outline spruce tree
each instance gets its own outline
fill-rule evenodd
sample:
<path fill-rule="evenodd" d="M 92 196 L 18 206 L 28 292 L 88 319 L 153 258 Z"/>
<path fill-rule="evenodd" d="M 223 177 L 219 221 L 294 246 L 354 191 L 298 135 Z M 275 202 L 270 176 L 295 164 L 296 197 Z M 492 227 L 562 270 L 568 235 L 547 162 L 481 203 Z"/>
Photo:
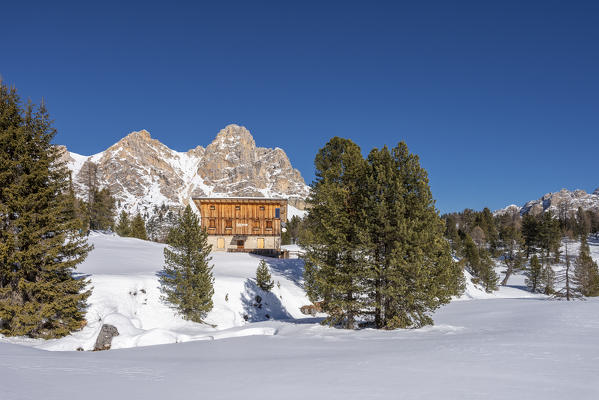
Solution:
<path fill-rule="evenodd" d="M 388 243 L 389 250 L 386 256 L 388 267 L 385 287 L 384 314 L 384 326 L 389 329 L 415 327 L 432 324 L 431 312 L 450 301 L 451 297 L 460 293 L 463 283 L 463 275 L 460 267 L 453 261 L 449 245 L 443 236 L 445 226 L 436 208 L 428 182 L 427 172 L 420 165 L 418 156 L 409 152 L 408 147 L 404 142 L 400 142 L 391 152 L 394 167 L 390 172 L 394 175 L 388 188 L 389 200 L 396 199 L 397 204 L 388 203 L 385 217 L 389 222 L 389 226 L 393 232 L 386 231 L 385 235 L 391 238 Z M 367 196 L 372 196 L 372 191 L 366 191 Z"/>
<path fill-rule="evenodd" d="M 131 220 L 130 227 L 129 236 L 132 237 L 144 240 L 147 240 L 147 235 L 146 230 L 145 223 L 140 213 L 139 213 Z"/>
<path fill-rule="evenodd" d="M 267 292 L 271 290 L 274 286 L 274 282 L 270 273 L 268 266 L 264 260 L 261 260 L 257 268 L 256 273 L 256 283 L 260 289 Z"/>
<path fill-rule="evenodd" d="M 480 262 L 478 270 L 478 276 L 486 292 L 491 292 L 497 290 L 497 286 L 499 279 L 499 277 L 495 271 L 494 268 L 495 265 L 488 250 L 482 248 L 479 253 L 480 257 Z"/>
<path fill-rule="evenodd" d="M 317 180 L 312 184 L 309 210 L 301 243 L 306 250 L 305 284 L 310 300 L 319 302 L 329 317 L 323 322 L 352 328 L 357 318 L 373 322 L 377 328 L 417 327 L 432 323 L 430 313 L 462 289 L 462 274 L 459 265 L 452 260 L 449 245 L 443 236 L 445 225 L 435 209 L 425 170 L 420 167 L 418 157 L 410 153 L 403 142 L 393 149 L 372 150 L 367 161 L 363 159 L 359 147 L 347 139 L 333 138 L 318 153 L 315 160 Z"/>
<path fill-rule="evenodd" d="M 576 292 L 585 297 L 592 297 L 599 296 L 599 269 L 597 263 L 592 259 L 586 237 L 583 236 L 578 257 L 575 262 L 573 282 Z"/>
<path fill-rule="evenodd" d="M 537 292 L 538 288 L 540 287 L 540 283 L 542 267 L 536 254 L 531 257 L 531 259 L 526 274 L 527 278 L 526 283 L 527 286 L 531 292 Z"/>
<path fill-rule="evenodd" d="M 84 326 L 86 301 L 90 294 L 86 288 L 89 281 L 73 278 L 73 272 L 77 265 L 83 261 L 91 248 L 80 232 L 80 225 L 77 219 L 73 193 L 69 190 L 70 176 L 65 164 L 61 162 L 58 148 L 51 144 L 55 131 L 44 104 L 36 108 L 30 103 L 23 107 L 15 89 L 10 89 L 0 82 L 0 333 L 8 336 L 23 335 L 42 338 L 54 338 L 63 336 Z"/>
<path fill-rule="evenodd" d="M 131 232 L 131 222 L 130 222 L 128 213 L 126 211 L 122 210 L 119 216 L 119 219 L 117 224 L 115 228 L 115 231 L 119 236 L 124 237 L 130 236 Z"/>
<path fill-rule="evenodd" d="M 307 292 L 311 301 L 320 301 L 323 309 L 328 315 L 324 322 L 331 325 L 343 325 L 348 328 L 353 328 L 356 319 L 360 314 L 365 300 L 363 282 L 368 270 L 364 262 L 366 253 L 363 245 L 361 227 L 364 211 L 362 197 L 365 192 L 365 183 L 364 174 L 366 166 L 359 147 L 350 140 L 336 137 L 328 142 L 317 154 L 315 159 L 316 179 L 313 183 L 309 201 L 311 205 L 306 222 L 307 232 L 302 239 L 302 244 L 306 251 L 305 279 Z"/>
<path fill-rule="evenodd" d="M 171 229 L 167 237 L 167 246 L 164 250 L 165 264 L 160 279 L 162 298 L 173 306 L 186 319 L 196 322 L 203 322 L 207 314 L 213 307 L 212 297 L 214 293 L 213 284 L 212 266 L 209 265 L 211 248 L 207 241 L 207 234 L 200 224 L 198 216 L 193 213 L 189 204 L 185 209 L 176 226 Z"/>

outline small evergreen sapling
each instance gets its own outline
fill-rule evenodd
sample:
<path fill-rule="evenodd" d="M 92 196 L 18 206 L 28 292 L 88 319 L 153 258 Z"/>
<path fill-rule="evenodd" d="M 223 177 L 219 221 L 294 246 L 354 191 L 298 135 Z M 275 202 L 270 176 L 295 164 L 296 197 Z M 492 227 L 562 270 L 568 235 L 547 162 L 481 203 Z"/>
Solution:
<path fill-rule="evenodd" d="M 261 260 L 258 266 L 256 273 L 256 281 L 258 286 L 264 291 L 271 291 L 274 286 L 274 282 L 272 279 L 268 266 L 264 260 Z"/>
<path fill-rule="evenodd" d="M 161 286 L 162 298 L 173 305 L 184 318 L 192 321 L 202 323 L 207 314 L 213 307 L 212 297 L 214 293 L 213 284 L 212 266 L 209 265 L 211 248 L 207 241 L 207 234 L 200 224 L 198 216 L 194 214 L 188 204 L 179 220 L 177 225 L 170 230 L 167 239 L 167 246 L 164 250 L 165 263 L 160 280 Z"/>
<path fill-rule="evenodd" d="M 145 223 L 141 215 L 138 213 L 131 222 L 130 227 L 129 236 L 144 240 L 148 240 L 146 230 Z"/>
<path fill-rule="evenodd" d="M 120 214 L 119 219 L 115 228 L 116 233 L 120 236 L 125 237 L 130 236 L 131 230 L 131 224 L 129 218 L 129 216 L 127 212 L 123 210 Z"/>

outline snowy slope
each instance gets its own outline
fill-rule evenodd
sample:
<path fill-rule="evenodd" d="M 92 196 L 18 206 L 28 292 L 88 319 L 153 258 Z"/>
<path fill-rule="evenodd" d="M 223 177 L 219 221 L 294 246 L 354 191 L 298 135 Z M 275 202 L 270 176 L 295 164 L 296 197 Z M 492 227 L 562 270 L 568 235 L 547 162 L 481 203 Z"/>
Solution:
<path fill-rule="evenodd" d="M 121 334 L 113 341 L 113 348 L 122 348 L 210 339 L 249 334 L 272 334 L 273 330 L 249 329 L 253 323 L 268 319 L 281 320 L 297 320 L 306 318 L 299 310 L 301 306 L 310 304 L 302 287 L 303 260 L 297 258 L 284 260 L 266 258 L 276 284 L 271 293 L 263 293 L 254 283 L 255 272 L 261 257 L 243 253 L 212 253 L 213 272 L 215 279 L 214 309 L 209 314 L 205 325 L 185 321 L 162 301 L 159 287 L 158 274 L 162 268 L 164 244 L 92 232 L 89 241 L 95 248 L 77 270 L 79 274 L 89 277 L 93 289 L 87 314 L 88 325 L 82 330 L 62 339 L 46 341 L 11 338 L 0 339 L 8 342 L 21 343 L 48 350 L 74 350 L 80 347 L 87 350 L 92 349 L 101 326 L 105 323 L 115 325 Z M 472 283 L 466 271 L 466 291 L 458 300 L 544 297 L 522 290 L 523 276 L 515 275 L 512 279 L 513 286 L 502 287 L 491 295 Z M 261 309 L 254 307 L 256 294 L 264 299 Z M 289 246 L 295 255 L 301 249 Z"/>
<path fill-rule="evenodd" d="M 64 339 L 47 341 L 0 337 L 0 399 L 64 399 L 76 396 L 87 400 L 112 398 L 173 399 L 184 398 L 247 399 L 336 399 L 395 398 L 418 399 L 562 399 L 567 396 L 578 399 L 599 399 L 599 386 L 596 382 L 599 354 L 599 301 L 595 299 L 574 302 L 554 301 L 519 290 L 523 277 L 515 275 L 509 286 L 489 295 L 469 283 L 464 297 L 440 309 L 434 316 L 436 326 L 414 330 L 377 331 L 370 329 L 351 331 L 320 326 L 317 318 L 305 318 L 297 309 L 308 302 L 301 286 L 302 260 L 269 260 L 274 279 L 280 283 L 272 296 L 262 293 L 264 308 L 258 311 L 251 303 L 258 290 L 249 278 L 253 277 L 259 258 L 246 254 L 214 254 L 215 306 L 207 320 L 216 327 L 186 322 L 160 301 L 156 273 L 161 269 L 163 245 L 134 239 L 92 233 L 89 240 L 95 247 L 78 271 L 91 279 L 94 291 L 89 300 L 88 327 Z M 73 350 L 80 346 L 89 350 L 92 346 L 102 322 L 117 325 L 121 335 L 113 340 L 113 350 L 105 352 L 50 352 L 42 350 Z M 599 258 L 599 242 L 591 242 L 593 258 Z M 166 344 L 162 346 L 139 347 L 153 344 Z"/>

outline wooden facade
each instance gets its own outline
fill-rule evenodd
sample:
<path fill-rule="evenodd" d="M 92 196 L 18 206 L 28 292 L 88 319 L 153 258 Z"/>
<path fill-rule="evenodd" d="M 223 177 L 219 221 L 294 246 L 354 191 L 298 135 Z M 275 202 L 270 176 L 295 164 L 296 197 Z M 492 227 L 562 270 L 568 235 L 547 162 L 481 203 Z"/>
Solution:
<path fill-rule="evenodd" d="M 208 233 L 215 250 L 229 250 L 280 249 L 281 224 L 287 221 L 287 199 L 257 198 L 192 198 L 201 214 L 201 223 Z"/>

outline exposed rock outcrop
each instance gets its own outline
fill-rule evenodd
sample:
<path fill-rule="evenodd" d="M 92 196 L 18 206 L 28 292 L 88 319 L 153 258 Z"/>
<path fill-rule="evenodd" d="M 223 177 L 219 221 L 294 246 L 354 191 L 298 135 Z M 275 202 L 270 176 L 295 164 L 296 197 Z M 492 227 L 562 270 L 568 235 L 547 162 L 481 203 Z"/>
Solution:
<path fill-rule="evenodd" d="M 521 215 L 529 214 L 536 215 L 548 211 L 550 211 L 557 215 L 561 212 L 574 213 L 580 207 L 584 210 L 588 210 L 599 211 L 599 188 L 590 194 L 583 190 L 570 191 L 566 189 L 562 189 L 561 191 L 552 193 L 547 193 L 539 199 L 530 201 L 525 204 L 519 210 Z M 495 212 L 496 215 L 503 214 L 514 211 L 517 206 L 511 205 Z"/>
<path fill-rule="evenodd" d="M 99 186 L 109 188 L 117 202 L 117 209 L 133 213 L 141 212 L 148 219 L 158 207 L 179 208 L 185 206 L 193 196 L 208 196 L 231 197 L 243 196 L 262 197 L 287 197 L 291 205 L 303 210 L 308 189 L 299 171 L 293 168 L 285 152 L 279 148 L 272 149 L 257 147 L 251 133 L 243 126 L 229 125 L 220 131 L 212 143 L 205 148 L 199 146 L 186 152 L 176 152 L 152 137 L 148 131 L 144 130 L 131 133 L 103 152 L 92 156 L 83 156 L 69 152 L 61 145 L 62 158 L 73 172 L 74 187 L 79 196 L 83 196 L 91 167 L 96 169 L 95 175 Z"/>
<path fill-rule="evenodd" d="M 112 343 L 113 337 L 119 336 L 118 330 L 115 326 L 107 324 L 103 324 L 100 331 L 94 346 L 94 351 L 110 350 Z"/>

